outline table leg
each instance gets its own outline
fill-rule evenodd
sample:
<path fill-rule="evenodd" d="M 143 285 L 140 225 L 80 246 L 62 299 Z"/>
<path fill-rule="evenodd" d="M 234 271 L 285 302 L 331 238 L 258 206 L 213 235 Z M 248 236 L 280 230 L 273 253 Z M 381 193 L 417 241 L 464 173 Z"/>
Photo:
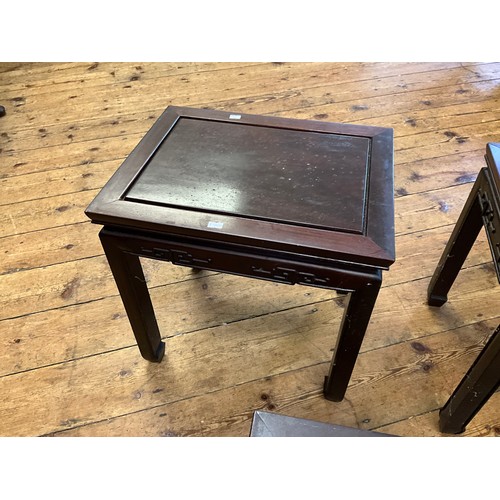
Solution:
<path fill-rule="evenodd" d="M 142 267 L 138 256 L 125 250 L 121 244 L 124 239 L 114 235 L 105 229 L 101 229 L 99 236 L 121 297 L 142 356 L 149 361 L 160 362 L 165 352 L 165 344 L 162 342 Z"/>
<path fill-rule="evenodd" d="M 431 279 L 428 289 L 428 304 L 432 306 L 442 306 L 447 300 L 447 295 L 475 241 L 483 224 L 481 207 L 479 201 L 478 192 L 483 172 L 481 171 L 476 180 L 444 251 Z"/>
<path fill-rule="evenodd" d="M 455 434 L 461 433 L 465 430 L 466 426 L 500 385 L 500 375 L 499 371 L 500 361 L 500 324 L 483 349 L 440 412 L 439 417 L 440 432 Z"/>
<path fill-rule="evenodd" d="M 324 388 L 324 395 L 326 399 L 333 401 L 341 401 L 344 396 L 361 346 L 380 288 L 382 280 L 380 269 L 349 295 L 345 310 L 329 374 L 325 379 Z"/>

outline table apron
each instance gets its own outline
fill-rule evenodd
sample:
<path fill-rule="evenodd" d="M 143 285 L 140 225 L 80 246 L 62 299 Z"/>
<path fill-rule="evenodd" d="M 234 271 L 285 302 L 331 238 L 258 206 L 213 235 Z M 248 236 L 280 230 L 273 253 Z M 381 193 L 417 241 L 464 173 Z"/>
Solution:
<path fill-rule="evenodd" d="M 498 280 L 500 281 L 500 222 L 499 195 L 494 181 L 490 172 L 487 168 L 483 168 L 478 176 L 478 198 L 481 209 L 481 213 L 485 230 L 490 248 Z"/>
<path fill-rule="evenodd" d="M 354 291 L 381 280 L 381 270 L 377 268 L 368 268 L 348 263 L 317 264 L 298 259 L 289 259 L 254 253 L 243 247 L 230 249 L 218 248 L 198 242 L 184 242 L 164 236 L 146 235 L 104 227 L 101 231 L 103 235 L 114 238 L 117 247 L 122 251 L 143 257 L 170 262 L 177 265 L 198 269 L 211 270 L 287 284 L 298 284 L 347 292 Z"/>

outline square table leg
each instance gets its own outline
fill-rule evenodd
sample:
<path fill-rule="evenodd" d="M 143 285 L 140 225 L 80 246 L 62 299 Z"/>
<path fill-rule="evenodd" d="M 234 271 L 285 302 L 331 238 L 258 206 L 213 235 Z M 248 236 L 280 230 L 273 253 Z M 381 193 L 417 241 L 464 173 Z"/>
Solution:
<path fill-rule="evenodd" d="M 121 297 L 142 356 L 147 360 L 155 362 L 161 361 L 165 350 L 165 343 L 161 339 L 146 281 L 138 255 L 126 251 L 119 243 L 122 239 L 103 229 L 99 234 L 100 239 Z"/>
<path fill-rule="evenodd" d="M 476 180 L 448 242 L 445 248 L 432 277 L 428 289 L 428 304 L 432 306 L 442 306 L 447 300 L 447 295 L 476 239 L 483 225 L 482 212 L 479 200 L 479 189 L 483 181 L 482 177 L 485 173 L 481 171 Z"/>
<path fill-rule="evenodd" d="M 324 395 L 326 399 L 333 401 L 341 401 L 345 394 L 372 313 L 382 283 L 381 270 L 376 270 L 357 286 L 355 290 L 350 293 L 343 317 L 332 362 L 331 362 L 329 374 L 325 379 L 324 388 Z"/>
<path fill-rule="evenodd" d="M 440 432 L 458 434 L 463 432 L 470 421 L 482 407 L 493 393 L 497 390 L 500 384 L 499 370 L 500 362 L 500 325 L 492 335 L 483 349 L 440 412 L 439 417 Z"/>

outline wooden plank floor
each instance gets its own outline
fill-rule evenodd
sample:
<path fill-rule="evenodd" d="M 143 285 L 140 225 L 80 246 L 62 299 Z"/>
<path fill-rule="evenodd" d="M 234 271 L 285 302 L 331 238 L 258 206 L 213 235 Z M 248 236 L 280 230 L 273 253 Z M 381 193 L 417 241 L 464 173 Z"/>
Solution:
<path fill-rule="evenodd" d="M 91 63 L 0 64 L 0 99 L 8 114 L 0 120 L 0 405 L 0 436 L 248 436 L 253 411 L 263 409 L 287 415 L 406 436 L 438 436 L 438 412 L 500 320 L 500 291 L 484 231 L 474 247 L 444 307 L 437 310 L 426 305 L 427 284 L 483 161 L 487 141 L 500 141 L 500 64 L 496 63 Z M 193 274 L 187 269 L 153 261 L 143 261 L 167 352 L 162 364 L 151 364 L 141 359 L 97 236 L 99 228 L 85 219 L 84 209 L 164 109 L 169 104 L 281 116 L 393 127 L 395 135 L 396 241 L 397 261 L 384 276 L 384 283 L 345 400 L 335 404 L 322 398 L 322 383 L 328 369 L 345 299 L 326 290 L 269 283 L 217 273 Z M 494 395 L 461 436 L 494 436 L 500 434 L 500 393 Z"/>

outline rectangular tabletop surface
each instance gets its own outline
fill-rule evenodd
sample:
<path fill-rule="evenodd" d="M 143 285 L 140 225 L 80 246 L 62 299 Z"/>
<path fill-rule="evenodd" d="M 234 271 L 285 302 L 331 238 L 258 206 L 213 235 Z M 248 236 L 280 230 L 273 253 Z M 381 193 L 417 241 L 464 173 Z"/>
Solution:
<path fill-rule="evenodd" d="M 88 207 L 86 213 L 96 223 L 135 230 L 150 230 L 168 235 L 214 241 L 322 258 L 333 259 L 387 268 L 394 260 L 393 131 L 387 128 L 226 112 L 222 111 L 170 106 L 163 113 Z"/>
<path fill-rule="evenodd" d="M 181 118 L 159 148 L 127 194 L 127 199 L 214 213 L 227 213 L 241 216 L 362 233 L 365 208 L 365 192 L 370 141 L 366 138 L 314 132 L 309 132 L 235 123 L 220 122 L 189 118 Z"/>

